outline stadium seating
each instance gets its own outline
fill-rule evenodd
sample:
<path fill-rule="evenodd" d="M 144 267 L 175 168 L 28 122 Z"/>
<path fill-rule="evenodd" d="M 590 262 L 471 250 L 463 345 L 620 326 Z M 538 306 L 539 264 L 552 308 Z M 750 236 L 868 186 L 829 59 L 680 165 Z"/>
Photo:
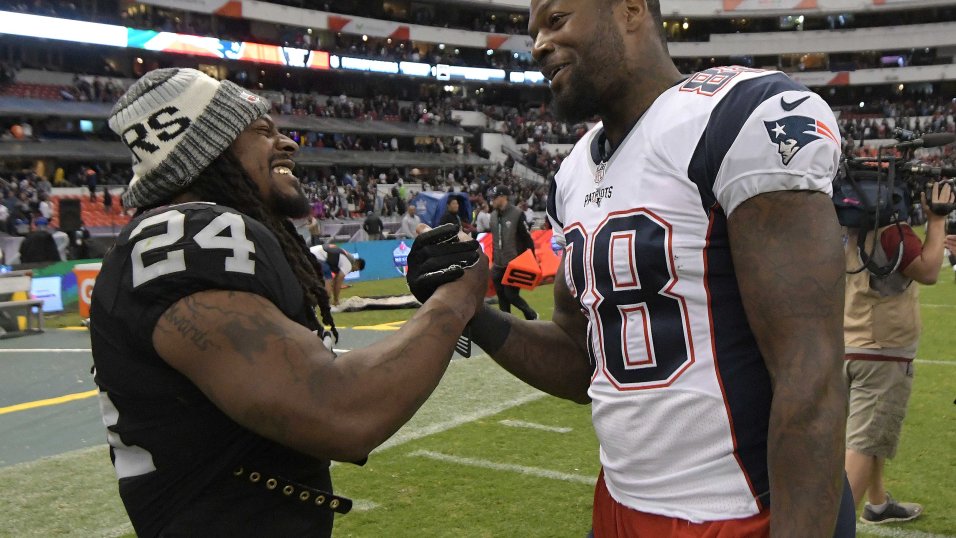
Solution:
<path fill-rule="evenodd" d="M 102 202 L 102 195 L 98 195 L 97 202 L 91 202 L 89 196 L 71 195 L 65 195 L 63 196 L 54 196 L 52 199 L 54 203 L 54 212 L 51 221 L 54 227 L 59 227 L 59 206 L 60 200 L 66 198 L 75 199 L 79 199 L 81 204 L 81 218 L 86 228 L 114 227 L 120 228 L 130 221 L 130 217 L 122 212 L 119 203 L 118 196 L 114 194 L 114 205 L 112 209 L 112 213 L 105 213 Z"/>
<path fill-rule="evenodd" d="M 14 83 L 0 89 L 0 95 L 23 98 L 51 100 L 64 100 L 64 93 L 69 94 L 69 88 L 64 86 L 36 84 L 18 83 Z"/>

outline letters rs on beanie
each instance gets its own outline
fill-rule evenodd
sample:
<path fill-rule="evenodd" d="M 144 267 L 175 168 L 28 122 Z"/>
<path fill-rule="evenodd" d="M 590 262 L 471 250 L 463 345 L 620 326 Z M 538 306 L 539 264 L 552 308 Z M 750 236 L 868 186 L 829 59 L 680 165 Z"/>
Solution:
<path fill-rule="evenodd" d="M 109 127 L 119 135 L 131 152 L 134 175 L 123 197 L 124 207 L 146 207 L 157 204 L 186 189 L 203 170 L 229 147 L 243 129 L 270 110 L 269 102 L 229 81 L 218 81 L 197 70 L 184 68 L 170 68 L 151 71 L 133 84 L 112 109 L 109 119 Z"/>

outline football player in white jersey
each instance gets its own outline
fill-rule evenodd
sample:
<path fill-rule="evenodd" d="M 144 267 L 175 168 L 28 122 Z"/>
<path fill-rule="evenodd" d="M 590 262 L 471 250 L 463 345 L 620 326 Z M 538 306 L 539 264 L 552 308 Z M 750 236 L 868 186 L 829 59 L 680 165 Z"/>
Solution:
<path fill-rule="evenodd" d="M 534 57 L 551 83 L 554 108 L 571 123 L 596 116 L 602 119 L 576 146 L 553 181 L 548 213 L 557 237 L 565 246 L 563 263 L 555 280 L 553 321 L 524 321 L 484 307 L 471 323 L 474 340 L 508 371 L 547 393 L 591 405 L 603 468 L 595 489 L 593 523 L 595 536 L 844 536 L 854 534 L 852 502 L 844 493 L 843 463 L 846 391 L 841 378 L 844 275 L 840 231 L 829 196 L 841 148 L 835 119 L 824 100 L 781 73 L 735 67 L 711 69 L 684 79 L 668 56 L 657 0 L 532 0 L 529 26 Z"/>

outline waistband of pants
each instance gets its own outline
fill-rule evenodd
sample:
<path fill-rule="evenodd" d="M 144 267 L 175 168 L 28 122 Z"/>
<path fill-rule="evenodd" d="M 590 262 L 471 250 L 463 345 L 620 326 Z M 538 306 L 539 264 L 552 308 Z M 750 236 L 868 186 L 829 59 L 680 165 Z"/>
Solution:
<path fill-rule="evenodd" d="M 911 363 L 915 359 L 906 357 L 887 355 L 883 355 L 860 353 L 849 353 L 845 355 L 845 360 L 850 361 L 860 360 L 869 361 L 896 362 Z"/>
<path fill-rule="evenodd" d="M 259 466 L 240 466 L 232 472 L 233 476 L 252 485 L 299 503 L 305 506 L 311 506 L 317 509 L 326 509 L 336 513 L 345 514 L 352 510 L 353 500 L 326 491 L 303 484 L 267 470 Z"/>

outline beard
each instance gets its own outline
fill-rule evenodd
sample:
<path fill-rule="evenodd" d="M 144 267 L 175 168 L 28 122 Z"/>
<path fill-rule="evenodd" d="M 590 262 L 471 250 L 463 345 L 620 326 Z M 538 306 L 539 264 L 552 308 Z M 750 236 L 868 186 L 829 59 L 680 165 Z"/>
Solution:
<path fill-rule="evenodd" d="M 553 99 L 552 103 L 555 113 L 559 119 L 571 124 L 579 123 L 599 114 L 597 95 L 598 91 L 591 77 L 567 77 L 567 82 L 561 92 L 552 92 Z"/>
<path fill-rule="evenodd" d="M 624 76 L 625 47 L 623 38 L 611 22 L 611 17 L 600 17 L 601 22 L 588 41 L 582 44 L 577 62 L 567 68 L 571 70 L 566 77 L 562 88 L 556 93 L 552 87 L 552 104 L 559 119 L 569 123 L 579 123 L 600 114 L 602 106 L 608 102 L 610 97 L 619 92 L 630 77 Z"/>
<path fill-rule="evenodd" d="M 309 202 L 302 189 L 301 183 L 295 186 L 296 194 L 286 194 L 278 191 L 274 185 L 272 186 L 271 199 L 271 210 L 279 216 L 296 219 L 311 216 L 311 207 Z"/>

